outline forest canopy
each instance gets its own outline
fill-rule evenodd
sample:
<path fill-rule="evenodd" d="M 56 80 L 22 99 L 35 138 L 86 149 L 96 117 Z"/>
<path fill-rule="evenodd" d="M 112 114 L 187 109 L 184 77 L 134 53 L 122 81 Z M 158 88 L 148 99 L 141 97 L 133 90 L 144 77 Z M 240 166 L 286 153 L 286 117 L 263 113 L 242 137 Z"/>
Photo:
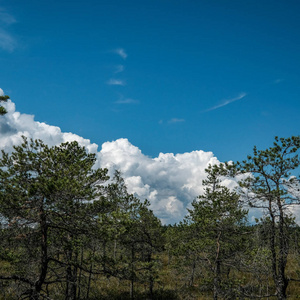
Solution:
<path fill-rule="evenodd" d="M 150 202 L 146 199 L 141 200 L 129 193 L 120 172 L 116 171 L 113 178 L 109 178 L 107 169 L 95 168 L 96 157 L 75 141 L 51 147 L 38 140 L 31 140 L 23 137 L 23 142 L 10 153 L 3 151 L 0 160 L 0 212 L 1 216 L 0 285 L 0 299 L 188 299 L 209 297 L 215 299 L 251 299 L 256 297 L 274 299 L 285 299 L 300 292 L 295 284 L 299 279 L 299 227 L 295 220 L 297 207 L 300 203 L 299 178 L 295 176 L 299 166 L 300 136 L 288 138 L 275 138 L 274 144 L 266 150 L 258 150 L 255 146 L 252 154 L 241 162 L 210 165 L 206 170 L 207 178 L 203 181 L 204 193 L 194 200 L 184 219 L 179 224 L 164 226 L 149 208 Z M 230 190 L 221 183 L 226 178 L 241 178 L 237 188 Z M 262 212 L 254 224 L 248 221 L 248 210 L 255 208 Z"/>

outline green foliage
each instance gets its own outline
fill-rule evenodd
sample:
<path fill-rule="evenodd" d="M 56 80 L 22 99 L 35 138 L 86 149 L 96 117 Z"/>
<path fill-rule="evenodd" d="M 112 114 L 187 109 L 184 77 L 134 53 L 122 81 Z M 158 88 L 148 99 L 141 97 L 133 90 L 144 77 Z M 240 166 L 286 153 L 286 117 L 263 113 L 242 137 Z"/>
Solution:
<path fill-rule="evenodd" d="M 294 217 L 291 213 L 291 209 L 294 205 L 299 204 L 299 180 L 294 176 L 292 176 L 292 171 L 297 170 L 300 164 L 300 160 L 298 154 L 300 147 L 300 136 L 288 138 L 280 138 L 276 137 L 273 146 L 265 150 L 258 150 L 254 146 L 253 156 L 248 156 L 246 160 L 241 163 L 237 163 L 237 170 L 245 175 L 244 179 L 240 181 L 240 187 L 239 191 L 250 207 L 258 208 L 264 210 L 264 214 L 260 221 L 267 228 L 265 238 L 267 242 L 267 246 L 271 254 L 271 271 L 276 291 L 277 299 L 286 299 L 286 293 L 288 286 L 290 280 L 286 277 L 286 269 L 289 250 L 290 229 L 294 224 Z"/>
<path fill-rule="evenodd" d="M 125 183 L 118 170 L 110 180 L 106 169 L 94 169 L 95 157 L 75 142 L 49 147 L 39 140 L 34 141 L 26 139 L 9 154 L 2 151 L 0 162 L 0 299 L 189 299 L 251 299 L 255 297 L 285 299 L 287 294 L 295 295 L 300 293 L 296 284 L 299 277 L 299 229 L 290 208 L 299 203 L 299 179 L 293 175 L 299 166 L 298 151 L 300 147 L 299 136 L 286 139 L 276 139 L 273 147 L 263 151 L 254 148 L 254 154 L 242 163 L 227 163 L 207 167 L 207 178 L 202 182 L 205 188 L 203 194 L 194 200 L 186 218 L 177 225 L 162 226 L 160 221 L 149 208 L 149 200 L 142 201 L 128 193 Z M 252 208 L 264 209 L 264 215 L 253 225 L 247 225 L 246 203 Z M 242 179 L 234 192 L 221 184 L 224 177 L 237 175 Z"/>
<path fill-rule="evenodd" d="M 247 211 L 243 209 L 238 194 L 221 185 L 221 181 L 220 177 L 224 174 L 223 166 L 218 166 L 209 166 L 206 170 L 207 174 L 207 179 L 202 182 L 206 187 L 203 195 L 199 196 L 197 200 L 194 200 L 192 204 L 193 208 L 188 210 L 189 214 L 187 218 L 190 223 L 190 227 L 194 233 L 191 240 L 198 255 L 207 265 L 211 273 L 211 281 L 214 291 L 214 299 L 229 292 L 231 293 L 234 289 L 231 285 L 233 280 L 225 282 L 223 274 L 227 272 L 229 274 L 231 268 L 237 268 L 239 261 L 239 254 L 243 248 L 244 239 L 242 235 L 246 219 Z M 230 266 L 229 268 L 224 266 Z"/>
<path fill-rule="evenodd" d="M 95 154 L 87 154 L 85 149 L 79 146 L 77 142 L 66 143 L 50 148 L 39 140 L 29 140 L 24 137 L 22 145 L 14 147 L 14 151 L 10 154 L 3 152 L 0 161 L 1 174 L 0 189 L 0 211 L 2 218 L 2 237 L 7 237 L 1 240 L 3 249 L 2 258 L 7 260 L 11 266 L 10 274 L 0 274 L 0 278 L 10 280 L 17 278 L 24 286 L 19 289 L 20 294 L 27 295 L 31 299 L 36 299 L 45 294 L 45 286 L 47 282 L 47 275 L 51 282 L 65 281 L 68 286 L 74 270 L 82 238 L 90 229 L 91 224 L 96 222 L 94 212 L 92 208 L 96 207 L 94 201 L 99 201 L 101 188 L 100 184 L 107 180 L 107 170 L 92 169 L 95 161 Z M 10 254 L 14 248 L 15 250 L 12 259 Z"/>
<path fill-rule="evenodd" d="M 7 101 L 9 98 L 9 96 L 7 95 L 3 95 L 5 96 L 0 96 L 0 102 L 7 102 Z M 4 115 L 8 112 L 7 111 L 3 106 L 0 106 L 0 115 Z"/>

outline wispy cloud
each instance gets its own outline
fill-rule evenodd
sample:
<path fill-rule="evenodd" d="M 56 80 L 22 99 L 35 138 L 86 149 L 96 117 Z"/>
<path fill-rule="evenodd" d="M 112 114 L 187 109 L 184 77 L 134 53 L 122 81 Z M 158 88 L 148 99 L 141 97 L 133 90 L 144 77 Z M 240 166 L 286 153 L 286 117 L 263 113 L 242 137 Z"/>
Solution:
<path fill-rule="evenodd" d="M 138 104 L 139 102 L 139 101 L 134 99 L 128 98 L 124 99 L 121 99 L 116 101 L 115 103 L 120 104 Z"/>
<path fill-rule="evenodd" d="M 0 7 L 0 22 L 7 25 L 12 25 L 10 24 L 16 23 L 16 21 L 15 17 L 10 14 L 6 12 L 2 9 Z"/>
<path fill-rule="evenodd" d="M 167 122 L 171 124 L 174 123 L 178 123 L 185 122 L 185 119 L 176 118 L 173 118 Z"/>
<path fill-rule="evenodd" d="M 114 85 L 125 86 L 126 84 L 127 83 L 123 80 L 117 79 L 111 79 L 107 81 L 107 84 L 110 85 Z"/>
<path fill-rule="evenodd" d="M 128 58 L 127 57 L 127 54 L 123 48 L 118 48 L 114 50 L 114 52 L 124 59 Z"/>
<path fill-rule="evenodd" d="M 7 27 L 16 22 L 16 19 L 11 14 L 7 13 L 4 9 L 0 7 L 0 48 L 1 48 L 6 51 L 12 52 L 15 48 L 17 45 L 17 43 L 14 37 L 7 31 Z"/>
<path fill-rule="evenodd" d="M 274 84 L 278 84 L 282 82 L 284 80 L 282 79 L 276 79 L 275 81 L 274 79 Z"/>
<path fill-rule="evenodd" d="M 119 65 L 115 67 L 115 73 L 114 71 L 115 74 L 123 72 L 125 68 L 124 65 Z"/>
<path fill-rule="evenodd" d="M 11 52 L 16 48 L 17 43 L 15 39 L 13 38 L 11 34 L 10 34 L 6 31 L 0 28 L 0 48 L 2 48 L 4 50 Z"/>
<path fill-rule="evenodd" d="M 221 104 L 216 105 L 204 111 L 206 112 L 214 110 L 220 108 L 229 104 L 236 101 L 243 99 L 247 94 L 243 92 L 244 93 L 240 93 L 237 97 L 229 99 L 224 100 Z"/>

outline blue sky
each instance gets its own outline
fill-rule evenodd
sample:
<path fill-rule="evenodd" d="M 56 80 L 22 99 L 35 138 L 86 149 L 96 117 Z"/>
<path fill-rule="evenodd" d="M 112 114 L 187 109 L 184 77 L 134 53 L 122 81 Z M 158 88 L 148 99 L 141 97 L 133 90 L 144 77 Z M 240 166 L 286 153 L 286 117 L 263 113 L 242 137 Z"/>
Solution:
<path fill-rule="evenodd" d="M 20 112 L 35 115 L 36 120 L 60 127 L 62 131 L 75 133 L 98 144 L 122 138 L 126 138 L 148 156 L 154 157 L 161 153 L 182 153 L 197 150 L 212 151 L 220 161 L 245 159 L 255 145 L 262 149 L 271 146 L 275 135 L 286 137 L 299 134 L 300 90 L 300 2 L 291 0 L 231 1 L 137 0 L 81 1 L 1 0 L 0 5 L 0 57 L 1 69 L 0 86 L 11 98 Z"/>

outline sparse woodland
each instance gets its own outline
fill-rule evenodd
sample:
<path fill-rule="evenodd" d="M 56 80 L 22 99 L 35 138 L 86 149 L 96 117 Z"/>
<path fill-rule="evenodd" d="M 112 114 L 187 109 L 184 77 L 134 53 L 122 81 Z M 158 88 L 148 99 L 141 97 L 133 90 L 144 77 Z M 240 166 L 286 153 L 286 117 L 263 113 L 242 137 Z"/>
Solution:
<path fill-rule="evenodd" d="M 51 299 L 55 300 L 98 299 L 297 299 L 300 294 L 300 228 L 296 221 L 297 208 L 300 203 L 299 164 L 300 136 L 288 138 L 275 138 L 274 144 L 266 150 L 255 150 L 242 162 L 216 165 L 207 167 L 207 178 L 203 183 L 204 193 L 195 200 L 181 223 L 173 225 L 163 225 L 149 208 L 150 204 L 147 200 L 142 201 L 128 193 L 120 172 L 116 171 L 113 178 L 108 177 L 108 169 L 94 169 L 95 157 L 75 142 L 49 147 L 39 140 L 35 141 L 23 138 L 23 144 L 15 147 L 12 153 L 2 152 L 0 160 L 0 299 Z M 221 184 L 226 177 L 238 180 L 237 188 L 231 190 Z M 247 219 L 249 210 L 258 212 L 256 222 Z"/>

